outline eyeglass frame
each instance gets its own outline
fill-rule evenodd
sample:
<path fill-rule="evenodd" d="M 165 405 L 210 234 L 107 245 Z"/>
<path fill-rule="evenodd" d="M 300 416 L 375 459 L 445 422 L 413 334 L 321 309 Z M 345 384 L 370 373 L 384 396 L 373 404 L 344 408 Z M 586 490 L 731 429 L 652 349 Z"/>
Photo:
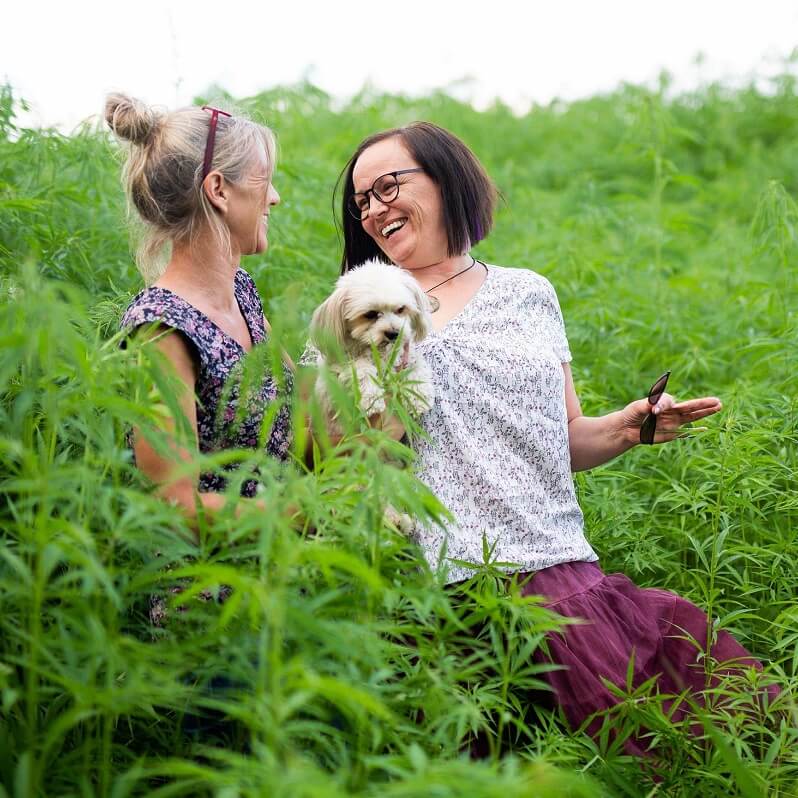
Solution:
<path fill-rule="evenodd" d="M 346 204 L 347 210 L 352 217 L 359 221 L 362 221 L 367 218 L 370 212 L 370 200 L 368 195 L 371 194 L 384 204 L 389 204 L 395 201 L 399 195 L 399 185 L 398 176 L 404 174 L 422 172 L 426 171 L 421 167 L 417 167 L 385 173 L 377 177 L 373 182 L 371 187 L 364 192 L 354 192 L 348 199 Z M 396 194 L 390 199 L 383 199 L 375 188 L 377 183 L 388 176 L 392 176 L 396 183 Z M 356 215 L 353 209 L 357 195 L 365 197 L 368 203 L 365 214 L 361 211 Z"/>
<path fill-rule="evenodd" d="M 642 423 L 640 429 L 640 444 L 652 445 L 655 438 L 657 417 L 653 412 L 649 411 Z M 647 395 L 647 400 L 649 404 L 653 408 L 665 392 L 671 372 L 670 370 L 664 373 L 655 381 Z"/>
<path fill-rule="evenodd" d="M 202 182 L 207 176 L 211 170 L 211 168 L 214 152 L 216 132 L 219 114 L 232 119 L 232 114 L 211 106 L 202 106 L 202 111 L 211 111 L 211 119 L 204 154 L 202 176 Z"/>

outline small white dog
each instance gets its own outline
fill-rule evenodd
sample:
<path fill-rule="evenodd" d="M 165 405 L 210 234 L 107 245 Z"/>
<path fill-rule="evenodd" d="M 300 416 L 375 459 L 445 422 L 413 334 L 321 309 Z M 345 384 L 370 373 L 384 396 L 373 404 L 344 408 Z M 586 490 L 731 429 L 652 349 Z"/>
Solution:
<path fill-rule="evenodd" d="M 434 401 L 431 374 L 427 365 L 416 351 L 414 344 L 424 339 L 431 329 L 430 304 L 427 296 L 412 276 L 398 267 L 373 260 L 347 272 L 338 279 L 334 292 L 314 312 L 311 323 L 311 339 L 322 355 L 322 360 L 345 388 L 355 379 L 358 383 L 361 408 L 369 415 L 384 412 L 386 406 L 378 368 L 373 355 L 375 348 L 383 364 L 391 364 L 396 371 L 405 370 L 412 383 L 412 390 L 408 392 L 409 408 L 416 416 L 429 410 Z M 330 416 L 333 410 L 324 375 L 320 374 L 316 384 L 316 392 Z"/>

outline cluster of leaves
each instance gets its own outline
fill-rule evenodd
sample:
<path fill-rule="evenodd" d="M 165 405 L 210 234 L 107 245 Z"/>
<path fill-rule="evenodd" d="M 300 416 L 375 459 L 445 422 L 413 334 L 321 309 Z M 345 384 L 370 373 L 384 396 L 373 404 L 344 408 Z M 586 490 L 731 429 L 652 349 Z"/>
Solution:
<path fill-rule="evenodd" d="M 765 92 L 709 87 L 681 98 L 634 87 L 568 106 L 537 108 L 521 119 L 500 106 L 479 113 L 443 95 L 417 99 L 362 93 L 342 109 L 310 85 L 271 91 L 239 103 L 274 126 L 281 150 L 276 179 L 283 200 L 271 217 L 269 253 L 244 264 L 259 284 L 274 332 L 264 366 L 303 349 L 310 312 L 333 285 L 340 249 L 329 200 L 339 171 L 362 136 L 421 117 L 458 133 L 481 157 L 505 197 L 493 233 L 475 252 L 486 261 L 537 269 L 558 288 L 571 342 L 577 386 L 587 413 L 606 412 L 640 395 L 666 366 L 677 394 L 718 394 L 726 407 L 707 433 L 664 447 L 634 451 L 622 461 L 577 478 L 589 535 L 603 562 L 642 583 L 669 587 L 691 597 L 762 659 L 787 693 L 780 707 L 759 707 L 754 673 L 720 685 L 699 721 L 677 723 L 650 685 L 627 684 L 597 738 L 567 730 L 546 699 L 538 650 L 557 621 L 534 600 L 523 598 L 488 561 L 459 592 L 444 588 L 411 544 L 382 523 L 385 503 L 434 522 L 444 511 L 412 475 L 410 452 L 352 419 L 351 435 L 319 452 L 311 471 L 302 462 L 304 420 L 314 410 L 294 399 L 295 454 L 288 465 L 240 451 L 209 459 L 214 467 L 237 461 L 239 480 L 257 468 L 268 513 L 234 502 L 237 479 L 231 479 L 229 510 L 200 523 L 198 544 L 183 517 L 154 497 L 132 464 L 123 436 L 128 425 L 147 427 L 170 401 L 169 381 L 144 349 L 119 350 L 118 319 L 140 284 L 130 258 L 116 150 L 91 124 L 69 135 L 17 128 L 11 88 L 0 91 L 0 593 L 0 795 L 503 795 L 509 791 L 538 795 L 791 795 L 796 785 L 798 723 L 789 694 L 798 673 L 798 459 L 796 229 L 798 101 L 794 79 L 783 76 Z M 656 743 L 656 754 L 641 761 L 625 754 L 626 739 Z M 152 597 L 166 598 L 168 619 L 157 627 L 150 618 Z M 300 507 L 304 526 L 298 530 L 291 508 Z"/>

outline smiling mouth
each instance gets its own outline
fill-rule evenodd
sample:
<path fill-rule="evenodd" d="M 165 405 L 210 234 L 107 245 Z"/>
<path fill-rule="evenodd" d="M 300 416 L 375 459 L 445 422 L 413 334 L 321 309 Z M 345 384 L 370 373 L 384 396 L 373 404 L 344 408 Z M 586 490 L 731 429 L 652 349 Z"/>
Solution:
<path fill-rule="evenodd" d="M 389 238 L 396 232 L 401 229 L 406 224 L 407 220 L 406 218 L 401 218 L 403 219 L 398 219 L 392 222 L 381 229 L 381 235 L 385 238 Z"/>

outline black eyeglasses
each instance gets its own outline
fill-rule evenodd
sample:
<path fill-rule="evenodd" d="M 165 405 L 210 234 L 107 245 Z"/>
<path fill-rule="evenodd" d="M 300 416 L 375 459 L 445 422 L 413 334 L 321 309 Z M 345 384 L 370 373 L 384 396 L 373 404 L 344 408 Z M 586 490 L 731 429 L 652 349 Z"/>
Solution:
<path fill-rule="evenodd" d="M 642 424 L 640 430 L 640 443 L 649 445 L 653 444 L 656 428 L 657 418 L 653 412 L 649 411 Z M 655 406 L 665 391 L 671 371 L 667 371 L 657 379 L 648 394 L 647 401 L 651 407 Z"/>
<path fill-rule="evenodd" d="M 396 171 L 379 176 L 373 183 L 371 188 L 364 192 L 354 193 L 347 202 L 347 210 L 356 220 L 363 220 L 368 216 L 370 205 L 369 194 L 373 194 L 380 202 L 387 204 L 394 201 L 398 197 L 400 184 L 397 179 L 399 175 L 411 173 L 424 172 L 422 168 L 418 167 Z"/>

